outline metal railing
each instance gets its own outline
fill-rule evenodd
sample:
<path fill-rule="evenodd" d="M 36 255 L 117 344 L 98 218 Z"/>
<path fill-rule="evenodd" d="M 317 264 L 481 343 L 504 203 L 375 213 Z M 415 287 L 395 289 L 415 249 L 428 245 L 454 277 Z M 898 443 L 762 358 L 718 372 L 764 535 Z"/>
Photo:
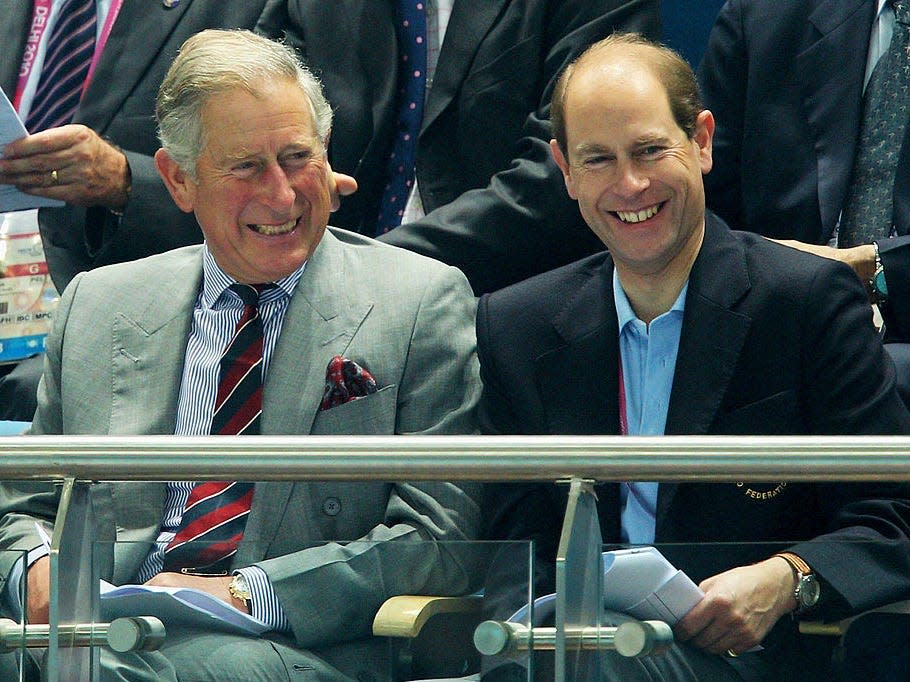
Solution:
<path fill-rule="evenodd" d="M 161 480 L 214 479 L 228 477 L 247 480 L 305 480 L 553 480 L 575 476 L 599 480 L 716 481 L 785 479 L 791 481 L 899 480 L 910 481 L 910 437 L 851 436 L 847 437 L 775 437 L 665 436 L 661 437 L 575 436 L 250 436 L 192 437 L 168 436 L 22 436 L 0 438 L 0 479 Z"/>

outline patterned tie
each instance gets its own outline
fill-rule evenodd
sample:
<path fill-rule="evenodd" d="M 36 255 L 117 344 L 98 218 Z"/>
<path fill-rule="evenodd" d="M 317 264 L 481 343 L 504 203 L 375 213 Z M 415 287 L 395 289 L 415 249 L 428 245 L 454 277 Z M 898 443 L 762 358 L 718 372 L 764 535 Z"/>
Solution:
<path fill-rule="evenodd" d="M 207 573 L 224 573 L 242 538 L 251 506 L 254 484 L 250 482 L 210 482 L 197 483 L 190 493 L 178 532 L 165 549 L 164 570 L 171 571 L 182 569 L 203 570 Z M 235 284 L 230 287 L 244 301 L 244 309 L 233 336 L 221 358 L 219 380 L 210 433 L 221 435 L 259 435 L 262 399 L 263 326 L 258 309 L 260 290 L 249 285 Z"/>
<path fill-rule="evenodd" d="M 385 188 L 377 223 L 377 235 L 387 232 L 400 224 L 413 182 L 417 140 L 422 123 L 426 83 L 427 55 L 427 18 L 424 0 L 400 0 L 400 13 L 397 29 L 400 56 L 398 128 L 388 163 L 387 173 L 388 183 Z"/>
<path fill-rule="evenodd" d="M 849 247 L 870 242 L 874 239 L 890 236 L 893 222 L 893 190 L 899 154 L 910 110 L 910 2 L 906 0 L 891 0 L 896 19 L 893 35 L 887 51 L 881 56 L 871 76 L 864 95 L 862 124 L 849 195 L 845 204 L 838 234 L 838 246 Z"/>
<path fill-rule="evenodd" d="M 32 133 L 69 123 L 77 110 L 94 51 L 96 32 L 96 15 L 95 0 L 65 0 L 61 7 L 56 21 L 48 39 L 45 57 L 39 82 L 26 122 L 26 129 Z"/>

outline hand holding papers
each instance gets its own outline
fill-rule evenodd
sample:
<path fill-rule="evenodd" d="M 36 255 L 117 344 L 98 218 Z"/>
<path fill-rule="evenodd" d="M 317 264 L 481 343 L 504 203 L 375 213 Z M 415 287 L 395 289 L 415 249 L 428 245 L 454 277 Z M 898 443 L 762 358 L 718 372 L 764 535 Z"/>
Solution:
<path fill-rule="evenodd" d="M 8 212 L 50 206 L 63 206 L 64 202 L 28 194 L 22 192 L 12 185 L 0 184 L 0 212 Z M 28 135 L 25 127 L 5 93 L 0 90 L 0 156 L 2 156 L 2 148 L 7 144 Z"/>
<path fill-rule="evenodd" d="M 662 620 L 672 627 L 692 609 L 704 596 L 702 590 L 684 573 L 676 568 L 654 547 L 632 548 L 603 552 L 604 580 L 604 592 L 603 597 L 605 609 L 621 612 L 642 620 Z M 534 603 L 534 621 L 539 622 L 552 616 L 555 610 L 556 595 L 551 594 L 536 599 Z M 508 620 L 522 623 L 527 617 L 527 607 L 523 607 Z"/>

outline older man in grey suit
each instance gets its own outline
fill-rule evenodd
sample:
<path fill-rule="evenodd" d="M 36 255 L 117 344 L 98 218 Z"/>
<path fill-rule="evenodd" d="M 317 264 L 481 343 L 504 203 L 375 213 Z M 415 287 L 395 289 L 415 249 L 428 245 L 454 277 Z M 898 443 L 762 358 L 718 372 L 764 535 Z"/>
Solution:
<path fill-rule="evenodd" d="M 196 213 L 206 244 L 80 274 L 65 291 L 50 339 L 32 433 L 97 434 L 241 433 L 250 424 L 263 434 L 434 434 L 472 432 L 479 386 L 473 328 L 474 300 L 464 276 L 452 267 L 327 226 L 336 187 L 325 153 L 332 114 L 317 82 L 286 47 L 243 31 L 204 31 L 186 42 L 162 85 L 157 110 L 163 147 L 156 156 L 157 167 L 179 208 Z M 304 679 L 385 679 L 385 646 L 369 639 L 371 616 L 386 597 L 405 592 L 458 592 L 469 588 L 471 561 L 445 541 L 472 539 L 478 527 L 477 489 L 445 483 L 379 483 L 295 482 L 256 483 L 238 545 L 211 565 L 228 569 L 225 576 L 205 577 L 177 571 L 169 559 L 195 503 L 191 486 L 175 483 L 94 485 L 101 537 L 149 541 L 153 549 L 116 548 L 109 580 L 198 587 L 250 613 L 270 626 L 262 639 L 175 629 L 160 653 L 116 658 L 102 653 L 103 679 L 240 680 Z M 51 485 L 9 482 L 0 489 L 0 548 L 30 551 L 28 612 L 32 621 L 46 617 L 48 580 L 34 521 L 51 525 L 59 492 Z M 249 375 L 261 372 L 261 403 L 235 431 L 219 428 L 226 360 L 253 320 L 259 320 L 261 351 Z M 238 285 L 257 285 L 259 307 L 237 294 Z M 360 539 L 346 547 L 327 541 Z"/>

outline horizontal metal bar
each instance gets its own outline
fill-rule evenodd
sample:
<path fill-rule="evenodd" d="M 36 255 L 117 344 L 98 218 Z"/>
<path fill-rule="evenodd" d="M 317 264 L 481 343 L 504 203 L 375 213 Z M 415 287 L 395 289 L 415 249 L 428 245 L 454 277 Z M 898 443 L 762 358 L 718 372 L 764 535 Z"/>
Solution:
<path fill-rule="evenodd" d="M 741 437 L 685 436 L 646 437 L 516 436 L 238 436 L 200 437 L 157 436 L 22 436 L 0 438 L 0 479 L 61 479 L 68 476 L 84 480 L 181 480 L 229 478 L 251 480 L 551 480 L 573 476 L 603 480 L 739 481 L 896 480 L 910 481 L 910 437 Z"/>

